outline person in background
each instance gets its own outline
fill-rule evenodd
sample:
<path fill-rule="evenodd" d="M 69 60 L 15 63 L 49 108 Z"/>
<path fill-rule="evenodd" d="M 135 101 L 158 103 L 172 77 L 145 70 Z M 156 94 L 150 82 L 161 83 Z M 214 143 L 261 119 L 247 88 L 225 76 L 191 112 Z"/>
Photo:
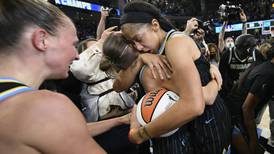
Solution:
<path fill-rule="evenodd" d="M 231 37 L 227 37 L 224 41 L 225 33 L 225 27 L 227 26 L 228 22 L 229 21 L 224 21 L 222 26 L 221 31 L 219 34 L 218 39 L 218 47 L 221 54 L 222 54 L 227 50 L 231 50 L 233 49 L 235 45 L 234 43 L 234 39 Z M 247 18 L 244 12 L 244 10 L 241 10 L 239 13 L 240 19 L 242 23 L 242 34 L 247 34 L 247 28 L 246 21 L 247 23 Z"/>
<path fill-rule="evenodd" d="M 262 55 L 263 55 L 264 59 L 267 59 L 268 56 L 267 56 L 270 51 L 271 51 L 272 45 L 270 43 L 264 42 L 266 43 L 262 43 L 259 47 L 259 50 Z"/>
<path fill-rule="evenodd" d="M 187 22 L 185 30 L 182 32 L 184 33 L 192 38 L 195 42 L 199 49 L 202 54 L 203 55 L 207 57 L 210 54 L 209 51 L 207 43 L 205 41 L 205 32 L 201 24 L 203 22 L 196 18 L 192 18 L 187 21 Z"/>
<path fill-rule="evenodd" d="M 260 114 L 262 110 L 264 110 L 267 103 L 273 103 L 272 98 L 274 91 L 274 84 L 273 80 L 274 76 L 274 51 L 272 46 L 272 50 L 268 52 L 268 60 L 258 65 L 256 65 L 252 68 L 248 68 L 241 76 L 239 81 L 228 96 L 227 103 L 230 107 L 232 115 L 232 122 L 234 127 L 233 140 L 233 146 L 236 147 L 238 153 L 262 153 L 262 150 L 259 145 L 258 140 L 258 135 L 256 129 L 256 120 Z M 272 106 L 274 104 L 268 104 Z"/>
<path fill-rule="evenodd" d="M 78 53 L 75 47 L 78 41 L 75 27 L 71 20 L 62 12 L 58 8 L 43 0 L 18 0 L 6 1 L 2 0 L 0 3 L 1 8 L 0 13 L 1 17 L 0 24 L 0 64 L 1 68 L 0 73 L 1 86 L 0 115 L 0 149 L 1 153 L 37 154 L 39 153 L 50 154 L 60 154 L 91 153 L 102 154 L 106 153 L 90 136 L 84 118 L 72 102 L 72 101 L 65 96 L 48 90 L 37 90 L 45 79 L 58 79 L 68 77 L 69 67 L 72 61 L 79 58 Z"/>
<path fill-rule="evenodd" d="M 258 40 L 253 35 L 249 34 L 242 34 L 236 38 L 235 45 L 236 46 L 231 49 L 233 50 L 226 50 L 222 55 L 220 60 L 219 69 L 222 75 L 223 79 L 223 84 L 222 89 L 220 92 L 222 98 L 225 99 L 230 91 L 238 80 L 241 73 L 243 72 L 253 64 L 260 63 L 265 60 L 264 59 L 263 57 L 260 53 L 257 48 L 257 44 Z"/>
<path fill-rule="evenodd" d="M 220 53 L 218 48 L 216 44 L 214 43 L 208 43 L 209 55 L 207 57 L 210 63 L 218 67 L 219 67 L 220 57 Z"/>

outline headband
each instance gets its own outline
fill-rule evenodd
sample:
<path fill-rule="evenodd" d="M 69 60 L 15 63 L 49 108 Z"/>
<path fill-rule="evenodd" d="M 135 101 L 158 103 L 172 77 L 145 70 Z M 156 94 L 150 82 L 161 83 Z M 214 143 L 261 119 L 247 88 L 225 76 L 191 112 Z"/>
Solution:
<path fill-rule="evenodd" d="M 124 13 L 121 18 L 120 21 L 120 25 L 122 25 L 128 23 L 151 23 L 152 19 L 156 18 L 152 15 L 148 13 L 144 12 L 127 12 L 129 13 Z"/>

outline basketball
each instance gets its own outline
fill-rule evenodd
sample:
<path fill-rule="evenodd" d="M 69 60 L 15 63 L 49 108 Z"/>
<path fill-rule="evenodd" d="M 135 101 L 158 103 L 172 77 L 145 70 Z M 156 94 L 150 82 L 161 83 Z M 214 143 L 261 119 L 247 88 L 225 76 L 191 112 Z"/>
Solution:
<path fill-rule="evenodd" d="M 139 102 L 138 101 L 137 107 L 136 114 L 138 122 L 143 126 L 152 121 L 167 110 L 168 109 L 175 103 L 176 103 L 179 98 L 179 96 L 173 92 L 165 89 L 161 89 L 153 91 L 152 91 L 143 96 Z M 178 129 L 178 128 L 174 130 L 165 134 L 161 135 L 161 137 L 166 137 L 171 135 L 177 131 Z"/>

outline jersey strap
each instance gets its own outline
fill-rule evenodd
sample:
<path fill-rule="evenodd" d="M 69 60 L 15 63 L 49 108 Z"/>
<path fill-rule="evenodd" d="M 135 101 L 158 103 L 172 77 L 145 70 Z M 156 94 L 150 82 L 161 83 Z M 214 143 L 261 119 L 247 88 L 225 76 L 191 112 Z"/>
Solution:
<path fill-rule="evenodd" d="M 177 32 L 173 29 L 168 32 L 167 33 L 163 42 L 160 48 L 159 49 L 157 54 L 160 55 L 164 54 L 164 51 L 166 43 L 171 35 L 173 34 L 171 33 Z"/>
<path fill-rule="evenodd" d="M 29 91 L 33 90 L 33 89 L 14 79 L 10 78 L 8 78 L 0 77 L 0 102 L 1 102 L 6 99 L 17 94 L 27 91 Z"/>

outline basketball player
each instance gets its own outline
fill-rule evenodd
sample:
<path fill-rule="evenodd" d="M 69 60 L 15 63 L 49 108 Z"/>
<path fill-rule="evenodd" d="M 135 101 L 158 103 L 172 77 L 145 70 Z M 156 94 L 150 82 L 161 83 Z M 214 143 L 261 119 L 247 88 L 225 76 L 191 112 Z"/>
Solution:
<path fill-rule="evenodd" d="M 140 81 L 146 92 L 161 88 L 163 86 L 162 83 L 163 81 L 157 76 L 155 80 L 148 66 L 143 64 L 144 63 L 142 59 L 146 56 L 147 59 L 151 59 L 153 56 L 153 54 L 148 57 L 148 54 L 138 54 L 131 46 L 127 44 L 127 42 L 123 36 L 119 33 L 112 33 L 107 39 L 104 44 L 104 54 L 107 59 L 111 61 L 114 67 L 120 69 L 119 75 L 116 75 L 116 79 L 113 86 L 115 90 L 119 91 L 127 89 L 134 81 L 136 74 L 137 76 L 136 82 Z M 192 148 L 190 144 L 188 131 L 184 127 L 177 132 L 173 135 L 169 137 L 154 139 L 153 140 L 154 153 L 159 153 L 159 147 L 161 147 L 161 153 L 165 153 L 174 149 L 179 150 L 177 149 L 181 149 L 183 153 L 191 153 Z M 211 80 L 203 89 L 203 94 L 207 105 L 212 105 L 216 98 L 219 89 L 216 80 Z M 219 72 L 217 67 L 212 67 L 211 70 L 214 76 L 218 76 Z M 171 142 L 174 144 L 167 146 L 162 144 L 161 143 Z M 184 146 L 179 146 L 183 143 L 184 141 Z"/>
<path fill-rule="evenodd" d="M 162 115 L 144 127 L 139 128 L 137 127 L 132 129 L 129 134 L 131 139 L 138 143 L 149 138 L 155 138 L 176 128 L 181 127 L 191 121 L 191 134 L 195 153 L 221 153 L 228 144 L 230 133 L 229 117 L 228 112 L 221 99 L 218 95 L 214 103 L 215 104 L 205 106 L 205 102 L 202 91 L 202 86 L 206 85 L 211 79 L 209 71 L 210 66 L 202 55 L 193 41 L 187 36 L 179 32 L 172 30 L 172 26 L 163 18 L 157 8 L 145 2 L 139 1 L 127 3 L 124 9 L 124 15 L 120 18 L 121 28 L 124 35 L 140 53 L 149 53 L 165 55 L 172 67 L 173 72 L 170 80 L 165 80 L 161 82 L 161 86 L 175 92 L 180 96 L 180 100 Z M 162 143 L 163 146 L 158 148 L 156 153 L 166 153 L 164 148 L 166 144 L 172 144 L 171 142 Z M 171 153 L 183 153 L 182 148 L 177 148 L 180 146 L 175 146 Z M 123 51 L 120 56 L 123 56 Z"/>
<path fill-rule="evenodd" d="M 41 153 L 48 154 L 57 154 L 94 153 L 98 154 L 105 153 L 103 149 L 89 136 L 87 127 L 84 119 L 80 112 L 66 96 L 45 90 L 38 90 L 38 88 L 43 81 L 47 79 L 56 79 L 68 77 L 69 66 L 73 60 L 78 58 L 78 54 L 75 46 L 78 40 L 75 27 L 69 18 L 57 8 L 44 0 L 1 0 L 0 19 L 0 68 L 0 120 L 0 152 L 6 154 L 16 153 L 25 154 L 37 154 Z"/>

